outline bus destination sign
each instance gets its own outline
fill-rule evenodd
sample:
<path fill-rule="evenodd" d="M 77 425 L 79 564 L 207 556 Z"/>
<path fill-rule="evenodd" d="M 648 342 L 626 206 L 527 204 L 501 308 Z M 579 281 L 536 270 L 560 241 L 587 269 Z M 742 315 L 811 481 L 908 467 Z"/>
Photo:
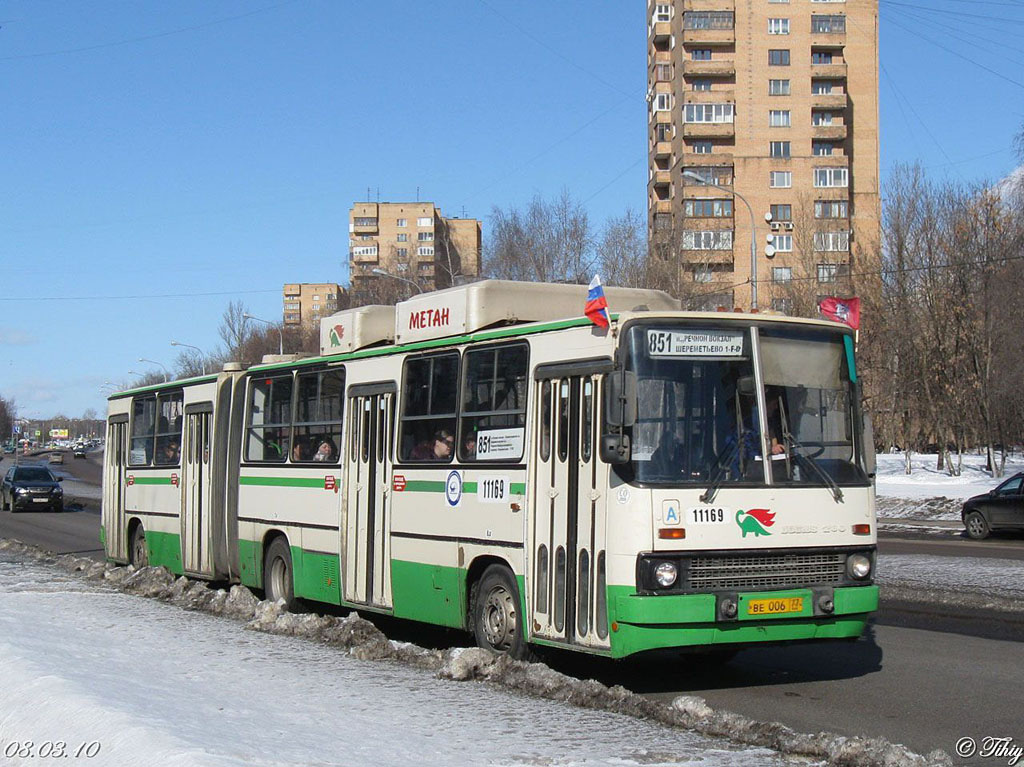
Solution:
<path fill-rule="evenodd" d="M 736 358 L 742 356 L 743 348 L 743 331 L 709 330 L 667 330 L 649 329 L 647 333 L 647 343 L 649 356 L 656 357 Z"/>

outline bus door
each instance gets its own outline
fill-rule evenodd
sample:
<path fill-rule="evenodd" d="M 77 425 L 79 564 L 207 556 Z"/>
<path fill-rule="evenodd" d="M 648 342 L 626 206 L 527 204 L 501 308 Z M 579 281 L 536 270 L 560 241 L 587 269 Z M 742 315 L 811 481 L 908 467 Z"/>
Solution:
<path fill-rule="evenodd" d="M 105 473 L 103 485 L 102 523 L 105 531 L 106 551 L 108 557 L 122 560 L 127 559 L 127 546 L 125 524 L 125 510 L 126 469 L 128 452 L 128 416 L 126 415 L 116 420 L 112 420 L 108 425 L 105 453 Z"/>
<path fill-rule="evenodd" d="M 602 373 L 611 367 L 610 360 L 586 361 L 538 367 L 536 385 L 538 427 L 535 431 L 533 473 L 535 486 L 531 540 L 532 587 L 531 614 L 532 635 L 540 638 L 590 647 L 609 647 L 605 579 L 606 504 L 607 466 L 598 459 L 599 419 L 599 386 Z"/>
<path fill-rule="evenodd" d="M 211 516 L 210 512 L 211 482 L 210 470 L 212 402 L 186 407 L 183 439 L 181 449 L 181 493 L 182 499 L 181 532 L 182 558 L 183 568 L 186 572 L 213 576 Z"/>
<path fill-rule="evenodd" d="M 390 465 L 392 450 L 391 440 L 396 384 L 390 382 L 381 384 L 356 385 L 349 387 L 345 490 L 346 510 L 342 531 L 344 560 L 343 593 L 346 601 L 387 608 L 391 606 L 390 557 Z"/>

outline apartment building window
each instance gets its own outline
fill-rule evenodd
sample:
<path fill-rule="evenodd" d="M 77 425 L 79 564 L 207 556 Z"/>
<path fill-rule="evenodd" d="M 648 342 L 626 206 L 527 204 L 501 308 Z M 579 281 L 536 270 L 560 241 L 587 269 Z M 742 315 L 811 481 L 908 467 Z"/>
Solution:
<path fill-rule="evenodd" d="M 772 244 L 777 252 L 782 253 L 792 252 L 793 248 L 793 236 L 788 234 L 784 235 L 780 234 L 775 234 L 772 239 Z"/>
<path fill-rule="evenodd" d="M 832 125 L 834 116 L 832 112 L 828 111 L 820 111 L 816 110 L 812 112 L 812 125 L 817 126 L 828 126 Z"/>
<path fill-rule="evenodd" d="M 377 219 L 372 217 L 355 217 L 354 222 L 355 226 L 377 226 Z"/>
<path fill-rule="evenodd" d="M 356 257 L 365 256 L 374 256 L 378 255 L 378 250 L 377 246 L 361 246 L 352 248 L 352 255 Z"/>
<path fill-rule="evenodd" d="M 730 186 L 733 182 L 733 170 L 731 166 L 695 166 L 688 169 L 696 175 L 701 177 L 702 181 L 698 181 L 687 176 L 683 176 L 683 183 L 687 186 L 700 186 L 709 183 L 721 186 Z"/>
<path fill-rule="evenodd" d="M 772 141 L 770 144 L 770 156 L 773 158 L 789 159 L 791 155 L 791 141 Z"/>
<path fill-rule="evenodd" d="M 397 236 L 397 241 L 400 242 L 407 242 L 408 240 L 408 234 L 404 233 L 399 233 Z"/>
<path fill-rule="evenodd" d="M 655 4 L 654 19 L 655 23 L 662 22 L 667 22 L 671 21 L 673 12 L 673 6 L 670 4 Z"/>
<path fill-rule="evenodd" d="M 729 199 L 705 199 L 689 198 L 684 201 L 684 213 L 685 217 L 704 218 L 731 218 L 733 214 L 733 202 Z"/>
<path fill-rule="evenodd" d="M 734 119 L 734 103 L 722 103 L 720 104 L 685 104 L 684 109 L 684 122 L 689 123 L 732 123 Z"/>
<path fill-rule="evenodd" d="M 787 96 L 791 94 L 790 79 L 769 79 L 769 95 L 776 96 Z"/>
<path fill-rule="evenodd" d="M 773 204 L 769 206 L 773 222 L 792 222 L 792 208 L 791 204 Z"/>
<path fill-rule="evenodd" d="M 791 127 L 791 114 L 790 110 L 770 110 L 770 127 Z"/>
<path fill-rule="evenodd" d="M 770 188 L 792 188 L 792 171 L 770 171 Z"/>
<path fill-rule="evenodd" d="M 673 137 L 673 126 L 669 123 L 658 123 L 655 129 L 656 137 L 657 142 L 665 142 L 670 141 Z"/>
<path fill-rule="evenodd" d="M 772 267 L 772 281 L 776 283 L 786 283 L 792 280 L 792 267 Z"/>
<path fill-rule="evenodd" d="M 814 232 L 814 250 L 824 252 L 847 252 L 849 249 L 849 231 L 826 231 L 826 232 Z"/>
<path fill-rule="evenodd" d="M 833 142 L 825 141 L 814 141 L 812 144 L 812 154 L 815 156 L 832 156 L 834 152 L 834 146 Z"/>
<path fill-rule="evenodd" d="M 417 227 L 432 227 L 434 223 L 434 219 L 431 217 L 421 217 L 417 219 Z"/>
<path fill-rule="evenodd" d="M 713 281 L 713 274 L 712 269 L 708 266 L 701 266 L 695 268 L 693 272 L 693 281 L 700 283 L 709 283 Z"/>
<path fill-rule="evenodd" d="M 817 95 L 825 95 L 833 93 L 833 82 L 830 80 L 823 80 L 820 79 L 816 80 L 812 80 L 812 94 Z"/>
<path fill-rule="evenodd" d="M 312 298 L 314 302 L 315 301 L 319 301 L 320 300 L 320 296 L 318 294 L 314 294 Z"/>
<path fill-rule="evenodd" d="M 787 18 L 768 18 L 768 34 L 775 35 L 788 35 L 790 30 L 790 20 Z"/>
<path fill-rule="evenodd" d="M 844 200 L 816 200 L 814 206 L 814 210 L 815 218 L 822 219 L 848 219 L 848 201 Z"/>
<path fill-rule="evenodd" d="M 832 283 L 836 282 L 839 274 L 839 264 L 818 263 L 817 268 L 817 279 L 819 283 Z"/>
<path fill-rule="evenodd" d="M 317 312 L 320 310 L 320 305 L 315 303 L 312 306 L 312 311 Z"/>
<path fill-rule="evenodd" d="M 790 66 L 790 51 L 787 49 L 770 49 L 768 52 L 768 62 L 770 66 Z"/>
<path fill-rule="evenodd" d="M 434 247 L 430 246 L 420 246 L 417 250 L 417 256 L 434 256 Z"/>
<path fill-rule="evenodd" d="M 812 15 L 811 24 L 811 29 L 812 33 L 846 33 L 846 18 L 844 15 L 834 14 L 832 15 Z"/>
<path fill-rule="evenodd" d="M 712 53 L 711 49 L 691 49 L 691 60 L 698 61 L 710 61 L 712 58 Z"/>
<path fill-rule="evenodd" d="M 421 231 L 417 233 L 417 239 L 422 242 L 427 241 L 432 241 L 434 238 L 434 233 L 431 231 Z"/>
<path fill-rule="evenodd" d="M 407 219 L 403 218 L 398 218 L 400 219 L 396 219 L 396 226 L 399 227 L 406 227 L 407 225 Z"/>
<path fill-rule="evenodd" d="M 833 51 L 812 51 L 812 64 L 827 65 L 833 63 Z"/>
<path fill-rule="evenodd" d="M 714 230 L 710 231 L 683 231 L 682 248 L 686 250 L 728 250 L 732 248 L 733 238 L 733 230 Z"/>
<path fill-rule="evenodd" d="M 730 30 L 734 28 L 734 14 L 730 11 L 692 11 L 684 13 L 684 20 L 683 25 L 685 30 Z"/>
<path fill-rule="evenodd" d="M 672 218 L 671 214 L 665 213 L 658 213 L 654 215 L 653 228 L 655 232 L 666 232 L 671 230 L 672 226 Z"/>
<path fill-rule="evenodd" d="M 653 108 L 655 112 L 670 111 L 672 103 L 672 95 L 669 93 L 658 93 L 654 95 Z"/>
<path fill-rule="evenodd" d="M 298 311 L 300 308 L 300 304 L 295 302 L 289 302 L 285 303 L 284 307 L 286 311 Z"/>
<path fill-rule="evenodd" d="M 396 248 L 396 256 L 399 258 L 406 258 L 408 255 L 408 248 Z"/>
<path fill-rule="evenodd" d="M 792 299 L 782 297 L 784 298 L 773 298 L 771 301 L 771 310 L 784 314 L 788 314 L 791 312 L 792 304 Z"/>
<path fill-rule="evenodd" d="M 671 81 L 672 77 L 672 63 L 660 63 L 655 65 L 655 77 L 657 81 Z"/>
<path fill-rule="evenodd" d="M 833 168 L 814 168 L 814 186 L 818 188 L 825 188 L 840 187 L 844 188 L 848 186 L 848 168 Z"/>
<path fill-rule="evenodd" d="M 694 91 L 712 91 L 712 80 L 709 78 L 694 78 L 691 82 L 691 89 Z"/>
<path fill-rule="evenodd" d="M 706 141 L 702 140 L 700 141 L 694 141 L 692 145 L 693 152 L 697 154 L 711 154 L 713 145 L 712 141 Z"/>

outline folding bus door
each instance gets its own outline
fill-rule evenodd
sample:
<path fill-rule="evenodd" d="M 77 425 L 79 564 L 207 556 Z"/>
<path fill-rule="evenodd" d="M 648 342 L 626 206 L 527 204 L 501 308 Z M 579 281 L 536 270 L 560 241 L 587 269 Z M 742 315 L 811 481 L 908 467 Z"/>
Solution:
<path fill-rule="evenodd" d="M 610 361 L 601 360 L 538 367 L 535 384 L 537 401 L 533 476 L 536 488 L 531 533 L 532 570 L 531 613 L 532 634 L 539 638 L 591 647 L 608 647 L 608 632 L 605 587 L 606 498 L 607 468 L 598 458 L 600 373 L 610 367 Z"/>
<path fill-rule="evenodd" d="M 342 531 L 344 559 L 343 593 L 346 601 L 384 608 L 391 607 L 390 558 L 390 489 L 389 485 L 394 399 L 397 388 L 394 383 L 350 386 L 349 391 L 346 444 L 346 476 L 345 483 L 346 513 Z"/>
<path fill-rule="evenodd" d="M 126 470 L 128 451 L 127 432 L 129 416 L 125 416 L 109 423 L 105 448 L 105 462 L 103 484 L 102 522 L 105 533 L 105 542 L 107 556 L 120 560 L 127 560 L 127 546 L 125 524 L 125 504 Z"/>
<path fill-rule="evenodd" d="M 212 403 L 186 407 L 181 459 L 182 476 L 180 481 L 182 497 L 181 532 L 183 568 L 186 572 L 209 576 L 213 576 L 213 561 L 210 505 L 211 489 L 210 463 L 211 441 Z"/>

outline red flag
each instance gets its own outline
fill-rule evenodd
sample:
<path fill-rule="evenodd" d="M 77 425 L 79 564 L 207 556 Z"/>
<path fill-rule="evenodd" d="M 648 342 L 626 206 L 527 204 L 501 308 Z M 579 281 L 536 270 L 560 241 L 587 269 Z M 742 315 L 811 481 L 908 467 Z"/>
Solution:
<path fill-rule="evenodd" d="M 609 327 L 609 322 L 608 307 L 599 275 L 595 275 L 588 288 L 588 294 L 585 306 L 585 315 L 596 325 L 603 328 Z"/>
<path fill-rule="evenodd" d="M 855 297 L 849 298 L 826 297 L 820 302 L 819 307 L 820 312 L 829 319 L 847 324 L 854 329 L 859 329 L 860 319 L 860 299 Z"/>

